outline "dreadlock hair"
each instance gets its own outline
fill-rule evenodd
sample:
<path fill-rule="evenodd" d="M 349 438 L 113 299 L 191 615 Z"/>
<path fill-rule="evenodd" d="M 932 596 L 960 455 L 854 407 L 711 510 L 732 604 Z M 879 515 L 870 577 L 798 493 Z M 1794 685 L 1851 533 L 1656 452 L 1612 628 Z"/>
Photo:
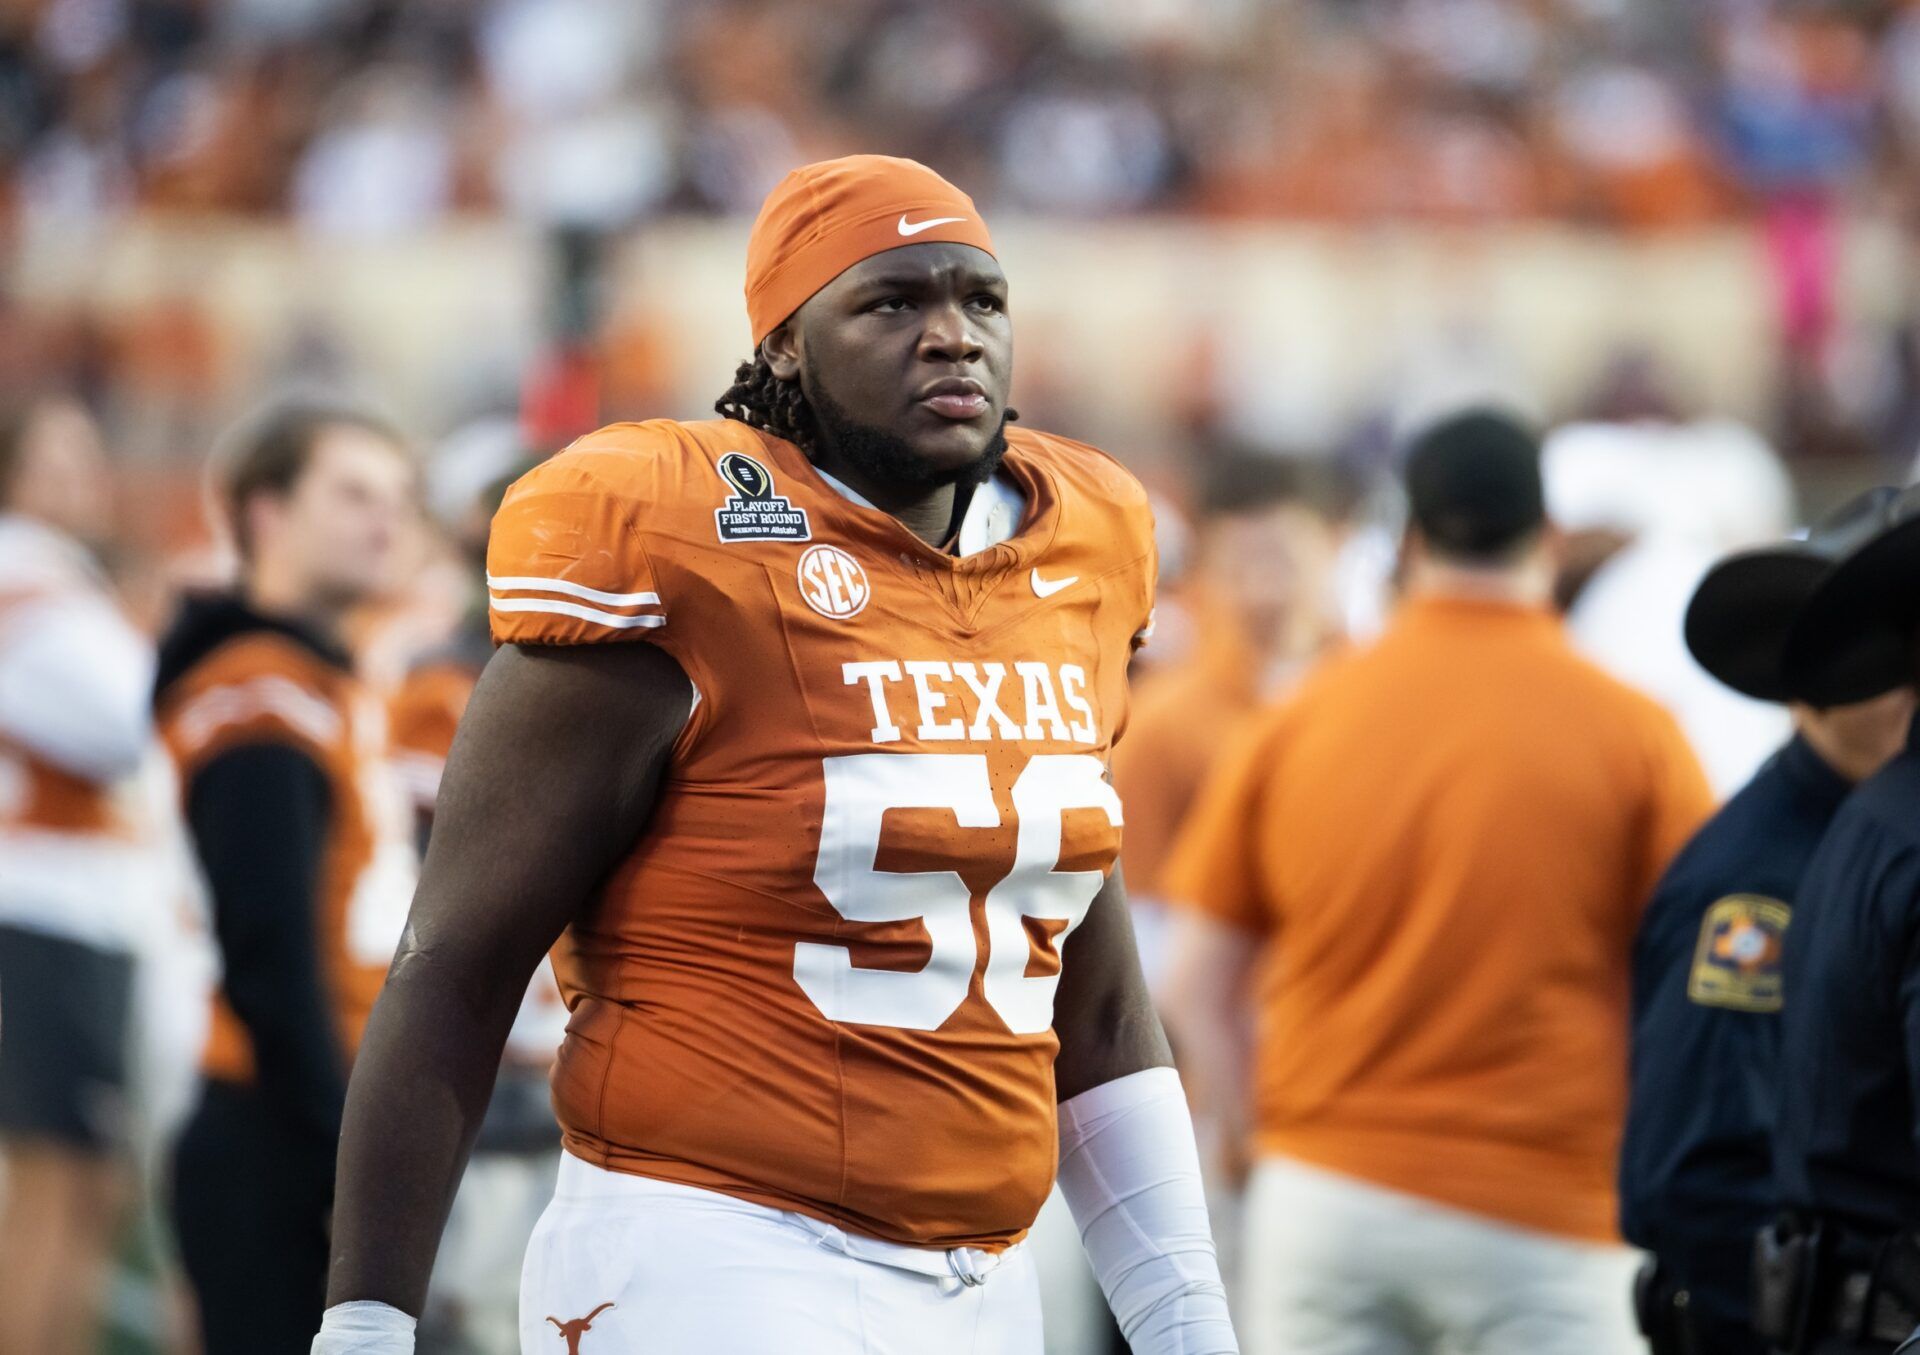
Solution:
<path fill-rule="evenodd" d="M 714 410 L 726 418 L 738 421 L 793 443 L 811 461 L 817 460 L 814 442 L 815 420 L 798 380 L 785 381 L 775 375 L 765 357 L 756 352 L 752 359 L 738 364 L 733 384 L 715 401 Z"/>

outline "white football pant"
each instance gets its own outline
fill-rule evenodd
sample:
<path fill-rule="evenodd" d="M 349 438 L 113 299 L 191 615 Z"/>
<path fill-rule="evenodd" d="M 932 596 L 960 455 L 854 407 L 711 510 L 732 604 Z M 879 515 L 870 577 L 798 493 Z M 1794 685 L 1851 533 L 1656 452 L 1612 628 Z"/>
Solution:
<path fill-rule="evenodd" d="M 1245 1355 L 1645 1355 L 1632 1313 L 1631 1288 L 1640 1255 L 1626 1247 L 1593 1244 L 1520 1228 L 1284 1159 L 1268 1158 L 1254 1168 L 1245 1205 L 1246 1234 L 1235 1304 Z"/>
<path fill-rule="evenodd" d="M 604 1170 L 563 1153 L 554 1197 L 533 1232 L 522 1273 L 519 1325 L 522 1355 L 953 1355 L 1041 1355 L 1040 1289 L 1030 1254 L 1021 1245 L 996 1258 L 978 1250 L 928 1251 L 852 1235 L 820 1221 L 713 1192 Z"/>

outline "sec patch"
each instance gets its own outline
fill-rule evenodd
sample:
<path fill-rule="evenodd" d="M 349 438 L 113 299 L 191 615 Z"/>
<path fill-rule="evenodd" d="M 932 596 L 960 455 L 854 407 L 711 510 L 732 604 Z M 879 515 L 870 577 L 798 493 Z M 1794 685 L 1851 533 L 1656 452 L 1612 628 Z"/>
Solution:
<path fill-rule="evenodd" d="M 1782 951 L 1785 934 L 1791 918 L 1791 907 L 1782 901 L 1755 894 L 1737 894 L 1718 900 L 1707 911 L 1702 924 L 1688 987 L 1688 997 L 1695 1003 L 1752 1012 L 1778 1012 L 1782 1007 Z"/>
<path fill-rule="evenodd" d="M 807 605 L 822 616 L 843 620 L 852 618 L 864 609 L 871 595 L 871 586 L 860 562 L 847 552 L 833 545 L 818 544 L 808 548 L 801 556 L 797 568 L 797 577 L 802 596 Z"/>

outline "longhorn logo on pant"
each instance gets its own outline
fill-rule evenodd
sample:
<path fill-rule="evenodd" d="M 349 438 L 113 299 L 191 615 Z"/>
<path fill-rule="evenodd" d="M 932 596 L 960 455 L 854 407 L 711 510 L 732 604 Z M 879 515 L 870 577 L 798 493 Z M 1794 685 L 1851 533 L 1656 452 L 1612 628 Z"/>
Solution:
<path fill-rule="evenodd" d="M 564 1323 L 550 1315 L 546 1320 L 553 1324 L 567 1343 L 569 1355 L 580 1355 L 582 1336 L 591 1329 L 593 1320 L 603 1312 L 614 1307 L 614 1303 L 609 1301 L 597 1307 L 584 1317 L 571 1320 Z"/>

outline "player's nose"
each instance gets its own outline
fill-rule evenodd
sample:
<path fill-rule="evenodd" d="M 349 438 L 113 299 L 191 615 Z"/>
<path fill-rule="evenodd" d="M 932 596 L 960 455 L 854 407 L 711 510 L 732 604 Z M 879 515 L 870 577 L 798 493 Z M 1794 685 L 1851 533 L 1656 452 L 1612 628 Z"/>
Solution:
<path fill-rule="evenodd" d="M 928 306 L 924 311 L 918 356 L 927 361 L 966 363 L 976 361 L 982 356 L 983 349 L 963 306 L 957 303 Z"/>

